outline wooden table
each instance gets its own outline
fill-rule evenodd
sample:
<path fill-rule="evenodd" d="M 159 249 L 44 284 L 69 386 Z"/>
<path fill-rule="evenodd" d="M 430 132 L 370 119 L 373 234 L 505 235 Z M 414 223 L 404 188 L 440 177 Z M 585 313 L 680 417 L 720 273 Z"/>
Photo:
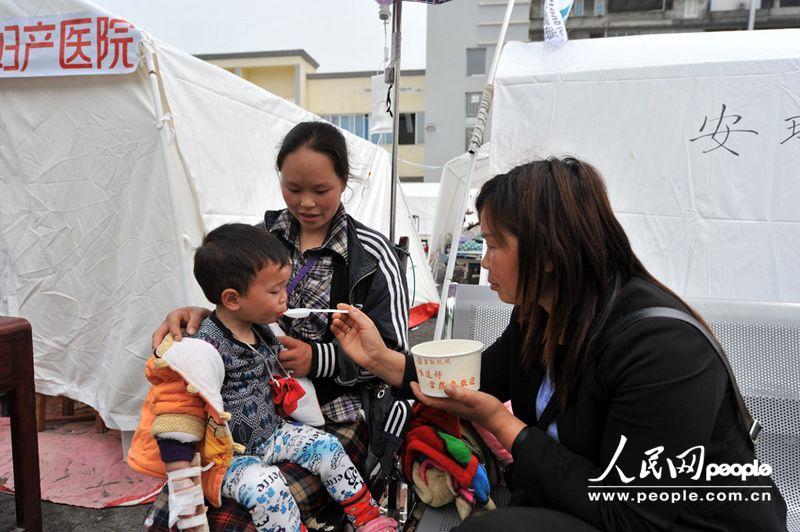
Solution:
<path fill-rule="evenodd" d="M 42 531 L 42 526 L 37 424 L 36 419 L 36 404 L 34 382 L 32 336 L 30 324 L 25 319 L 4 317 L 0 316 L 0 393 L 8 393 L 10 402 L 11 431 L 17 526 L 27 531 Z"/>

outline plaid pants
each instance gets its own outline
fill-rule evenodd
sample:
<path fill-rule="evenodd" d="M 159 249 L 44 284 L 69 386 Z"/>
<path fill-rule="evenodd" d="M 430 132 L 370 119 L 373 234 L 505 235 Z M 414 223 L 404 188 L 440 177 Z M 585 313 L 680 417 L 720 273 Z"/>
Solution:
<path fill-rule="evenodd" d="M 284 462 L 278 465 L 300 510 L 304 522 L 308 523 L 311 518 L 316 518 L 328 504 L 334 504 L 317 476 L 295 464 Z M 366 422 L 359 416 L 356 421 L 345 423 L 330 423 L 321 428 L 337 437 L 355 465 L 359 467 L 364 461 L 367 455 L 368 437 Z M 210 530 L 224 530 L 228 532 L 255 532 L 251 517 L 247 509 L 232 500 L 223 498 L 220 508 L 209 507 L 208 516 Z M 168 494 L 166 484 L 146 515 L 143 528 L 144 532 L 163 532 L 177 529 L 168 527 Z"/>

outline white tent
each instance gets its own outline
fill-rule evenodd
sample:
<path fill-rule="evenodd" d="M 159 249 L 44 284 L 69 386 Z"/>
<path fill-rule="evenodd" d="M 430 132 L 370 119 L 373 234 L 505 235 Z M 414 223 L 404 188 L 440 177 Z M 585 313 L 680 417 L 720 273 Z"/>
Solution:
<path fill-rule="evenodd" d="M 465 193 L 466 179 L 469 168 L 469 153 L 465 153 L 452 159 L 445 164 L 442 171 L 440 183 L 439 197 L 429 245 L 429 262 L 433 263 L 444 251 L 451 238 L 454 225 L 457 218 L 463 219 L 465 213 L 459 213 L 459 203 L 458 198 L 462 198 Z M 481 146 L 478 152 L 470 187 L 473 191 L 480 188 L 484 182 L 491 178 L 489 159 L 489 143 Z"/>
<path fill-rule="evenodd" d="M 420 236 L 432 234 L 435 215 L 439 199 L 439 183 L 426 183 L 406 182 L 401 184 L 401 188 L 405 197 L 410 215 L 417 225 L 417 230 Z"/>
<path fill-rule="evenodd" d="M 134 429 L 145 390 L 142 366 L 149 353 L 150 333 L 169 309 L 186 304 L 207 304 L 191 276 L 191 258 L 204 233 L 222 223 L 233 221 L 258 222 L 266 209 L 283 207 L 274 160 L 281 137 L 296 123 L 317 117 L 223 70 L 192 57 L 145 35 L 143 53 L 151 54 L 159 85 L 155 95 L 144 60 L 133 74 L 0 79 L 0 106 L 3 126 L 0 130 L 0 310 L 29 319 L 34 330 L 35 376 L 38 393 L 67 395 L 96 407 L 108 426 L 125 430 Z M 381 148 L 347 133 L 355 180 L 344 195 L 347 211 L 366 224 L 388 234 L 390 156 Z M 409 267 L 409 287 L 415 286 L 414 305 L 426 305 L 439 300 L 418 239 L 412 228 L 404 200 L 397 207 L 398 235 L 410 235 L 413 267 Z M 0 1 L 0 17 L 21 17 L 99 11 L 95 5 L 75 0 Z"/>
<path fill-rule="evenodd" d="M 697 298 L 800 302 L 800 136 L 800 30 L 772 30 L 766 31 L 671 34 L 570 41 L 561 49 L 540 43 L 507 43 L 496 78 L 488 174 L 500 173 L 536 157 L 573 154 L 593 163 L 605 177 L 614 209 L 630 238 L 635 250 L 651 272 L 684 296 Z M 441 196 L 445 205 L 457 177 L 444 175 Z M 451 220 L 437 227 L 452 228 Z M 483 181 L 476 176 L 474 187 Z"/>

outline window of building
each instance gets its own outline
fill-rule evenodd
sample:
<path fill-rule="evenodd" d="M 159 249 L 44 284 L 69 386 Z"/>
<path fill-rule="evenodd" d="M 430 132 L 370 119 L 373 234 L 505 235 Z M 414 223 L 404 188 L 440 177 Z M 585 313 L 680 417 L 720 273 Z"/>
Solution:
<path fill-rule="evenodd" d="M 390 131 L 390 133 L 385 133 L 375 134 L 371 135 L 370 140 L 372 143 L 380 145 L 391 145 L 393 142 L 393 135 Z"/>
<path fill-rule="evenodd" d="M 665 10 L 664 0 L 608 0 L 608 13 L 619 12 L 630 12 L 663 10 Z"/>
<path fill-rule="evenodd" d="M 369 115 L 363 115 L 363 119 L 355 119 L 355 126 L 353 132 L 358 136 L 362 138 L 367 139 L 369 135 Z"/>
<path fill-rule="evenodd" d="M 584 0 L 574 0 L 570 16 L 580 17 L 584 16 Z"/>
<path fill-rule="evenodd" d="M 425 134 L 425 116 L 423 112 L 417 112 L 415 113 L 401 113 L 399 120 L 398 144 L 405 145 L 424 144 Z M 390 145 L 393 141 L 393 136 L 392 132 L 369 135 L 369 130 L 368 115 L 364 115 L 367 117 L 364 123 L 364 129 L 366 133 L 363 138 L 369 139 L 372 143 L 382 145 Z"/>
<path fill-rule="evenodd" d="M 465 94 L 466 106 L 466 118 L 472 118 L 477 117 L 480 105 L 481 98 L 482 94 L 481 92 L 468 92 Z"/>
<path fill-rule="evenodd" d="M 779 0 L 780 4 L 779 3 L 780 7 L 800 7 L 800 0 Z M 763 5 L 762 3 L 762 7 L 763 9 Z"/>
<path fill-rule="evenodd" d="M 342 114 L 320 115 L 321 118 L 347 131 L 365 139 L 369 139 L 369 114 Z"/>
<path fill-rule="evenodd" d="M 416 143 L 416 113 L 401 113 L 399 118 L 398 139 L 398 145 L 412 145 Z"/>
<path fill-rule="evenodd" d="M 486 52 L 486 48 L 471 48 L 467 50 L 467 76 L 480 75 L 485 75 Z"/>
<path fill-rule="evenodd" d="M 605 0 L 595 0 L 594 5 L 594 15 L 597 16 L 604 16 L 605 14 Z"/>

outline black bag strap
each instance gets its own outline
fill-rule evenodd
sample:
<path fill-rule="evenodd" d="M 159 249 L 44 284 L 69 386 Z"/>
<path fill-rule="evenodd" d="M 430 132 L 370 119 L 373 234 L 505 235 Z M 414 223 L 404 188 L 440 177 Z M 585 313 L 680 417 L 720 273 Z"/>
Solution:
<path fill-rule="evenodd" d="M 601 337 L 598 343 L 598 349 L 592 351 L 601 353 L 615 337 L 639 321 L 650 318 L 664 318 L 675 319 L 691 325 L 701 333 L 713 348 L 724 367 L 731 383 L 741 422 L 750 439 L 754 444 L 763 428 L 758 420 L 752 417 L 744 401 L 728 359 L 721 345 L 707 329 L 688 313 L 670 307 L 648 307 L 630 313 L 626 315 Z M 545 430 L 558 415 L 559 406 L 554 393 L 537 421 L 537 428 Z"/>
<path fill-rule="evenodd" d="M 714 336 L 700 323 L 688 313 L 670 307 L 648 307 L 633 312 L 626 315 L 610 330 L 605 334 L 599 344 L 598 353 L 605 349 L 615 336 L 621 333 L 639 321 L 651 318 L 666 318 L 678 320 L 691 325 L 703 335 L 712 347 L 725 368 L 732 386 L 735 400 L 737 404 L 740 419 L 751 441 L 755 443 L 762 428 L 761 424 L 750 413 L 744 401 L 728 359 L 722 347 Z"/>

